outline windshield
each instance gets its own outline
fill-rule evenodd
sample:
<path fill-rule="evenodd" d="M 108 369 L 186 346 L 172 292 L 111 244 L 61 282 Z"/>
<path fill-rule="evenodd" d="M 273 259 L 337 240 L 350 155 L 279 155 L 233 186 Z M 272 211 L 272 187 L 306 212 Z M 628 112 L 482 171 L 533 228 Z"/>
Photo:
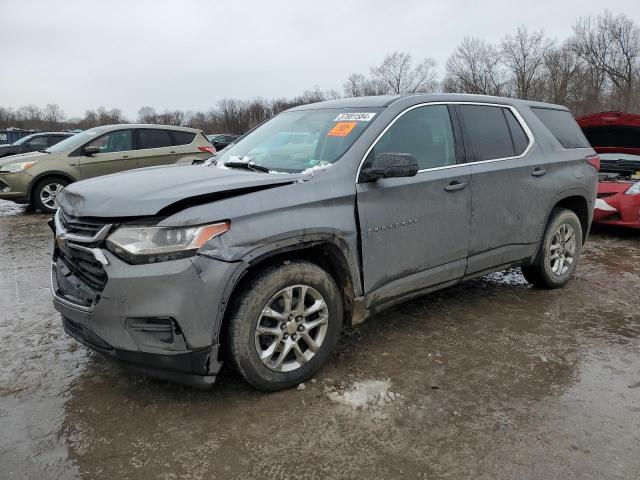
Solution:
<path fill-rule="evenodd" d="M 73 135 L 47 149 L 46 152 L 51 153 L 58 153 L 74 149 L 82 145 L 104 131 L 104 128 L 100 127 L 96 127 Z"/>
<path fill-rule="evenodd" d="M 311 168 L 323 168 L 329 166 L 338 160 L 364 131 L 381 109 L 361 108 L 356 112 L 336 109 L 309 110 L 286 112 L 278 115 L 218 154 L 216 164 L 221 167 L 226 163 L 243 162 L 265 167 L 273 172 L 288 173 L 298 173 Z"/>

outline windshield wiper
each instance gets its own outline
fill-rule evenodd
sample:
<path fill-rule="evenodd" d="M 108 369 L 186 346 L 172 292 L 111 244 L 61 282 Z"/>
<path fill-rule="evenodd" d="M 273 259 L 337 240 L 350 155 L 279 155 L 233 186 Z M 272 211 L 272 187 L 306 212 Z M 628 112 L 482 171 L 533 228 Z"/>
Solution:
<path fill-rule="evenodd" d="M 237 161 L 228 161 L 223 164 L 224 166 L 232 168 L 238 168 L 265 173 L 269 173 L 270 171 L 269 169 L 263 166 L 254 163 Z"/>

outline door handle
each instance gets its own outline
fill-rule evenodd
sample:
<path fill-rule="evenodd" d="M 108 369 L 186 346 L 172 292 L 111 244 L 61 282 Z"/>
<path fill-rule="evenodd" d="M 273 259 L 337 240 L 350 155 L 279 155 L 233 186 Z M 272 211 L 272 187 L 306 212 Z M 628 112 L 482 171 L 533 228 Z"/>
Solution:
<path fill-rule="evenodd" d="M 443 188 L 447 191 L 455 191 L 464 189 L 466 186 L 466 182 L 453 181 Z"/>
<path fill-rule="evenodd" d="M 536 177 L 540 177 L 546 174 L 548 170 L 541 167 L 535 167 L 531 173 L 531 175 Z"/>
<path fill-rule="evenodd" d="M 170 154 L 175 154 L 178 152 L 174 151 L 171 151 Z"/>

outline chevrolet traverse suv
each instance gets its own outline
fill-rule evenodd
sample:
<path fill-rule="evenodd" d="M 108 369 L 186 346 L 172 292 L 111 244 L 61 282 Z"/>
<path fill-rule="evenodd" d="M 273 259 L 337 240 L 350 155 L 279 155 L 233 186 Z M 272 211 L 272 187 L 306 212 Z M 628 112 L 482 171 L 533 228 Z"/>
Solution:
<path fill-rule="evenodd" d="M 207 166 L 181 166 L 140 170 L 74 183 L 61 192 L 58 211 L 51 223 L 55 233 L 52 273 L 53 300 L 68 333 L 92 349 L 153 376 L 200 387 L 210 386 L 224 363 L 231 365 L 253 386 L 267 391 L 288 388 L 310 378 L 325 362 L 338 341 L 342 325 L 356 323 L 396 303 L 494 271 L 519 265 L 526 279 L 536 287 L 557 288 L 567 283 L 575 270 L 590 226 L 596 193 L 598 159 L 568 110 L 560 106 L 496 97 L 460 95 L 411 95 L 345 99 L 301 106 L 279 114 L 232 145 Z"/>
<path fill-rule="evenodd" d="M 154 125 L 133 125 L 122 124 L 96 127 L 74 135 L 40 151 L 11 156 L 0 160 L 0 199 L 11 200 L 17 203 L 28 203 L 45 213 L 55 212 L 55 201 L 58 194 L 70 183 L 93 177 L 142 167 L 180 163 L 190 163 L 194 160 L 207 158 L 216 151 L 199 130 L 181 127 Z"/>

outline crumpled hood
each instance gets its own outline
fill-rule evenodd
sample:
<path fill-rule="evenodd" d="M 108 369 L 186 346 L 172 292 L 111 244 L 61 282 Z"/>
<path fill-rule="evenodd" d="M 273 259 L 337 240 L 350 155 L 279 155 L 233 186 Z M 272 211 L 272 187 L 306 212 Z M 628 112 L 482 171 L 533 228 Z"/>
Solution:
<path fill-rule="evenodd" d="M 59 206 L 68 214 L 79 217 L 132 217 L 156 215 L 162 211 L 167 211 L 172 206 L 194 203 L 202 203 L 275 186 L 295 183 L 305 176 L 301 175 L 285 175 L 187 165 L 174 165 L 139 169 L 90 179 L 71 184 L 58 196 Z"/>

